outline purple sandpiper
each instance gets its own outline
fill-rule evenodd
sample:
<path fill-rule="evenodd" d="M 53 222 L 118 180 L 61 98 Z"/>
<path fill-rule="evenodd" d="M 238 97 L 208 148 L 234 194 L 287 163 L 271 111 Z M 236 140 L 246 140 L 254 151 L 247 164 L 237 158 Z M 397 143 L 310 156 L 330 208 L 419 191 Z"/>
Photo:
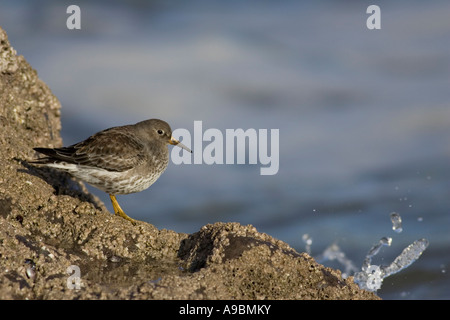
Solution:
<path fill-rule="evenodd" d="M 73 176 L 109 194 L 115 214 L 136 224 L 135 220 L 127 216 L 117 202 L 116 195 L 140 192 L 151 186 L 167 168 L 169 160 L 169 153 L 167 144 L 177 145 L 191 153 L 192 151 L 173 137 L 169 124 L 159 119 L 150 119 L 131 125 L 113 127 L 99 132 L 80 142 L 67 147 L 55 148 L 34 148 L 34 150 L 46 156 L 31 163 L 40 164 L 67 172 Z"/>

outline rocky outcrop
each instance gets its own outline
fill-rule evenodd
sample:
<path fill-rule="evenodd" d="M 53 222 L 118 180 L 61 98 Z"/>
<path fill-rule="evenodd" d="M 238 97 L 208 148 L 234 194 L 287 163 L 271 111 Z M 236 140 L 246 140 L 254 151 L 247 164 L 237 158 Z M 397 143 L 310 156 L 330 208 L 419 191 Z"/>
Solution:
<path fill-rule="evenodd" d="M 99 200 L 87 192 L 83 184 L 60 172 L 32 167 L 27 161 L 35 157 L 33 147 L 61 146 L 60 104 L 22 56 L 18 56 L 9 43 L 5 32 L 0 28 L 0 290 L 0 299 L 379 299 L 373 294 L 359 289 L 352 279 L 343 279 L 339 271 L 323 267 L 306 254 L 297 252 L 285 243 L 257 231 L 254 227 L 231 223 L 217 223 L 205 226 L 192 235 L 178 233 L 168 230 L 159 230 L 145 221 L 134 225 L 123 219 L 110 214 Z"/>

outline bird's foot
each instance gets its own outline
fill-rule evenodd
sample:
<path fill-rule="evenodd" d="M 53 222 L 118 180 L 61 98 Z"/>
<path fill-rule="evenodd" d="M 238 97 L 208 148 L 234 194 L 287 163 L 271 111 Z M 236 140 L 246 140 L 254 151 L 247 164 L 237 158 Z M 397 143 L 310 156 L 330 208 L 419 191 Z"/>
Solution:
<path fill-rule="evenodd" d="M 119 216 L 129 221 L 134 225 L 138 224 L 137 223 L 137 221 L 131 218 L 127 215 L 125 213 L 120 206 L 117 201 L 117 200 L 114 195 L 110 195 L 110 197 L 114 210 L 116 216 Z"/>

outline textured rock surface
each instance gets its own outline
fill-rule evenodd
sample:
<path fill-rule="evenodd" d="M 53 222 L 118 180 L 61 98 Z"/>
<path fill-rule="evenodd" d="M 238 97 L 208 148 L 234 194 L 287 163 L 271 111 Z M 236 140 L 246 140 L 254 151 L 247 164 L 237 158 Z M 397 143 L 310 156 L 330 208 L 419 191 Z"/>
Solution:
<path fill-rule="evenodd" d="M 60 146 L 60 104 L 22 56 L 18 56 L 10 45 L 5 32 L 0 28 L 0 164 L 0 299 L 379 299 L 374 294 L 359 289 L 351 279 L 342 280 L 340 272 L 321 266 L 306 254 L 298 253 L 283 242 L 261 233 L 251 226 L 243 226 L 236 223 L 219 223 L 205 226 L 197 233 L 190 235 L 160 229 L 143 222 L 133 226 L 127 221 L 110 214 L 102 203 L 87 192 L 83 184 L 75 181 L 65 174 L 47 169 L 36 169 L 25 161 L 34 158 L 33 146 Z M 80 268 L 81 290 L 68 289 L 67 268 L 73 264 Z"/>

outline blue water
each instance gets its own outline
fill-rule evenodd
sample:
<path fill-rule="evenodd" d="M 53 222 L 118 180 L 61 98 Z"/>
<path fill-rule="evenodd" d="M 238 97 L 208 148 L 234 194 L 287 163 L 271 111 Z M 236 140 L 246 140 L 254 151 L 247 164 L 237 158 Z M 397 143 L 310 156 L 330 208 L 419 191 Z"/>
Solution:
<path fill-rule="evenodd" d="M 381 30 L 368 30 L 366 9 L 371 3 L 364 1 L 281 1 L 192 1 L 182 4 L 164 1 L 135 1 L 130 4 L 118 1 L 78 1 L 81 11 L 81 30 L 67 30 L 67 4 L 56 1 L 3 1 L 0 5 L 0 24 L 7 32 L 14 48 L 27 59 L 61 102 L 64 144 L 72 144 L 104 128 L 155 118 L 166 119 L 172 127 L 193 130 L 194 120 L 202 120 L 204 129 L 280 129 L 280 168 L 275 176 L 260 176 L 260 165 L 171 165 L 161 178 L 148 190 L 137 194 L 117 197 L 123 208 L 132 217 L 149 222 L 159 227 L 192 234 L 208 223 L 232 221 L 253 225 L 259 230 L 287 242 L 300 252 L 305 249 L 301 236 L 307 232 L 313 239 L 312 254 L 317 255 L 335 241 L 357 267 L 361 265 L 368 250 L 383 236 L 393 237 L 392 246 L 382 250 L 373 263 L 389 264 L 414 240 L 425 238 L 431 243 L 420 259 L 407 269 L 385 280 L 378 294 L 384 299 L 450 299 L 450 161 L 450 18 L 450 3 L 443 1 L 426 2 L 412 1 L 381 2 Z M 393 232 L 389 215 L 394 210 L 403 218 L 403 233 Z M 91 188 L 104 202 L 112 210 L 108 196 Z"/>

